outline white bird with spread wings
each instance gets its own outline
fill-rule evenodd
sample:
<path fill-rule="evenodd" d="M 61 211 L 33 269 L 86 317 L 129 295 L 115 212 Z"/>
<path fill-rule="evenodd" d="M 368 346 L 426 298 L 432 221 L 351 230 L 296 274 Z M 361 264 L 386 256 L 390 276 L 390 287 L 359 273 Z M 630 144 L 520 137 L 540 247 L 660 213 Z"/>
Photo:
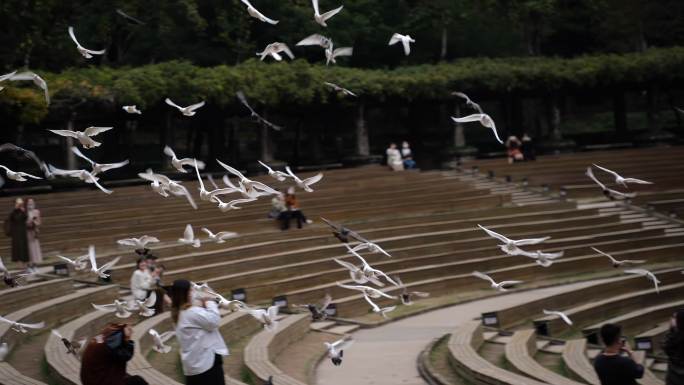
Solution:
<path fill-rule="evenodd" d="M 13 171 L 7 167 L 3 165 L 0 165 L 0 169 L 1 169 L 5 170 L 7 178 L 16 181 L 20 182 L 24 182 L 28 180 L 25 178 L 37 179 L 35 180 L 43 179 L 40 177 L 34 176 L 34 175 L 23 172 L 17 171 Z"/>
<path fill-rule="evenodd" d="M 492 118 L 488 114 L 480 113 L 478 114 L 474 114 L 460 118 L 452 117 L 452 120 L 457 123 L 478 122 L 483 126 L 491 129 L 494 134 L 496 139 L 500 144 L 505 144 L 499 136 L 496 126 Z"/>
<path fill-rule="evenodd" d="M 254 7 L 251 4 L 248 0 L 241 0 L 243 4 L 245 4 L 247 7 L 248 14 L 252 17 L 264 22 L 274 25 L 278 24 L 279 20 L 274 20 L 267 17 L 260 12 Z"/>
<path fill-rule="evenodd" d="M 615 269 L 623 265 L 625 265 L 642 264 L 646 262 L 645 260 L 618 260 L 613 257 L 613 256 L 598 249 L 593 247 L 591 247 L 592 250 L 608 258 Z"/>
<path fill-rule="evenodd" d="M 152 336 L 154 344 L 155 345 L 151 348 L 155 351 L 159 353 L 164 354 L 168 353 L 172 350 L 171 346 L 165 345 L 166 342 L 175 336 L 175 331 L 168 331 L 160 334 L 154 329 L 150 329 L 148 333 Z"/>
<path fill-rule="evenodd" d="M 326 21 L 334 16 L 342 10 L 344 6 L 341 6 L 325 13 L 321 14 L 319 8 L 319 0 L 312 0 L 312 4 L 314 9 L 314 19 L 320 26 L 327 27 Z"/>
<path fill-rule="evenodd" d="M 186 116 L 190 117 L 195 115 L 197 110 L 205 105 L 205 104 L 204 100 L 198 103 L 190 105 L 186 107 L 182 107 L 174 103 L 170 98 L 166 98 L 164 102 L 170 106 L 177 108 L 184 116 Z"/>
<path fill-rule="evenodd" d="M 287 173 L 293 178 L 297 186 L 308 192 L 312 192 L 314 191 L 310 186 L 318 182 L 323 178 L 323 174 L 319 173 L 311 177 L 302 180 L 293 173 L 289 166 L 285 167 Z"/>
<path fill-rule="evenodd" d="M 195 238 L 194 233 L 192 226 L 192 225 L 188 224 L 185 228 L 183 237 L 178 239 L 178 243 L 182 244 L 183 245 L 189 245 L 195 248 L 199 248 L 201 245 L 200 239 L 199 238 Z"/>
<path fill-rule="evenodd" d="M 129 164 L 129 159 L 121 162 L 105 164 L 96 163 L 82 153 L 78 148 L 72 145 L 71 150 L 74 154 L 83 159 L 91 165 L 91 169 L 90 173 L 94 176 L 101 173 L 114 169 L 120 168 L 125 166 Z"/>
<path fill-rule="evenodd" d="M 89 59 L 93 57 L 92 55 L 102 55 L 107 51 L 105 50 L 93 50 L 87 49 L 80 44 L 76 38 L 73 27 L 69 25 L 68 30 L 68 32 L 72 40 L 76 43 L 77 49 L 82 56 L 87 59 Z"/>
<path fill-rule="evenodd" d="M 406 56 L 410 55 L 411 51 L 411 50 L 410 44 L 417 42 L 409 35 L 403 35 L 398 33 L 394 33 L 389 42 L 390 46 L 398 43 L 401 42 Z"/>
<path fill-rule="evenodd" d="M 497 282 L 488 275 L 482 273 L 475 270 L 472 274 L 473 276 L 490 282 L 491 288 L 496 290 L 502 292 L 508 291 L 507 287 L 516 285 L 522 283 L 522 281 L 513 280 Z"/>
<path fill-rule="evenodd" d="M 104 132 L 111 130 L 114 127 L 96 127 L 92 126 L 87 128 L 83 131 L 61 130 L 48 130 L 58 135 L 66 137 L 71 137 L 77 139 L 84 149 L 89 149 L 98 147 L 102 144 L 92 139 L 92 137 Z"/>
<path fill-rule="evenodd" d="M 553 315 L 558 317 L 564 321 L 567 325 L 572 326 L 573 324 L 572 320 L 564 313 L 559 311 L 545 310 L 544 308 L 543 313 L 546 315 Z"/>
<path fill-rule="evenodd" d="M 621 185 L 627 189 L 627 183 L 642 184 L 654 184 L 651 182 L 639 179 L 631 178 L 625 178 L 620 175 L 616 172 L 606 168 L 600 166 L 596 164 L 592 164 L 597 168 L 614 176 L 616 185 L 617 184 Z"/>
<path fill-rule="evenodd" d="M 539 244 L 551 238 L 549 237 L 537 238 L 529 239 L 513 240 L 506 237 L 500 234 L 488 229 L 483 226 L 478 224 L 478 227 L 486 232 L 489 236 L 498 240 L 503 243 L 499 246 L 501 250 L 510 255 L 520 255 L 523 251 L 518 247 L 521 246 L 532 245 Z"/>

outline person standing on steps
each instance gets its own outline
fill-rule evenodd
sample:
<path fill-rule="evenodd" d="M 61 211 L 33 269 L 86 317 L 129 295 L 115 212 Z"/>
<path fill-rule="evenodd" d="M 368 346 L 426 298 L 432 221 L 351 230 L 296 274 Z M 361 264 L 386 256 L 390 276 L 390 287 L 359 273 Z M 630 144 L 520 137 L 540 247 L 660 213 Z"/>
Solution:
<path fill-rule="evenodd" d="M 23 198 L 16 198 L 14 208 L 7 218 L 4 223 L 4 230 L 6 235 L 11 238 L 11 260 L 14 262 L 20 262 L 22 267 L 26 268 L 29 261 L 29 254 L 27 232 L 27 221 L 28 217 L 25 208 Z"/>
<path fill-rule="evenodd" d="M 29 256 L 29 271 L 33 272 L 37 272 L 37 265 L 43 261 L 41 246 L 39 239 L 40 227 L 42 224 L 41 212 L 37 209 L 35 201 L 33 198 L 28 198 L 26 202 L 26 210 L 27 220 L 26 224 L 27 230 L 27 240 Z"/>
<path fill-rule="evenodd" d="M 594 368 L 599 378 L 602 385 L 637 385 L 636 379 L 642 378 L 644 374 L 644 367 L 634 360 L 633 355 L 626 342 L 622 337 L 622 329 L 619 325 L 606 323 L 600 328 L 600 336 L 606 348 L 598 355 L 594 361 Z"/>

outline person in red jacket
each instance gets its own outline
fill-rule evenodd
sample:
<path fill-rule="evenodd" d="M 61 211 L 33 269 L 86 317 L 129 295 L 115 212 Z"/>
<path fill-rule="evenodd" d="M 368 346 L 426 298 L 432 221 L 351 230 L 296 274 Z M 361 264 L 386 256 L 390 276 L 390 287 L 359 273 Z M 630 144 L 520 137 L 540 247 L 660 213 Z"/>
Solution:
<path fill-rule="evenodd" d="M 141 376 L 129 376 L 126 372 L 127 363 L 134 355 L 134 343 L 131 339 L 132 329 L 130 325 L 111 323 L 97 335 L 90 339 L 82 354 L 80 376 L 82 385 L 147 385 L 146 381 Z"/>

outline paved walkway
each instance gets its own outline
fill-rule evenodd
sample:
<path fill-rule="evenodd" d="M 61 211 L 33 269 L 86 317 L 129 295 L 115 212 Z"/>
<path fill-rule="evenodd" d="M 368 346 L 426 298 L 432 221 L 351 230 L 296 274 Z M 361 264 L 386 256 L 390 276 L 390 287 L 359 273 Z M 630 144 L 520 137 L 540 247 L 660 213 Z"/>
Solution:
<path fill-rule="evenodd" d="M 591 281 L 502 295 L 478 301 L 457 305 L 408 318 L 376 328 L 361 330 L 352 335 L 356 342 L 345 352 L 343 364 L 336 368 L 329 360 L 323 360 L 317 369 L 316 384 L 324 385 L 425 385 L 416 368 L 417 357 L 430 341 L 454 330 L 456 326 L 479 316 L 484 312 L 518 304 L 545 297 L 569 288 L 580 288 L 598 281 Z"/>

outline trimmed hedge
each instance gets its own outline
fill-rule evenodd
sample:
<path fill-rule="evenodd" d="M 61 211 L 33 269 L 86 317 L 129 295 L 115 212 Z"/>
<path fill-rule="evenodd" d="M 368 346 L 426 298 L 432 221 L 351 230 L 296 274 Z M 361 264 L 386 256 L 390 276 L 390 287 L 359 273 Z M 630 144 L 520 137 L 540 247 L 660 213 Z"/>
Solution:
<path fill-rule="evenodd" d="M 68 70 L 59 74 L 37 72 L 47 80 L 53 101 L 50 109 L 66 108 L 71 100 L 85 100 L 91 103 L 112 106 L 135 104 L 144 109 L 162 102 L 168 96 L 181 105 L 205 100 L 222 108 L 237 104 L 235 92 L 243 89 L 248 98 L 273 107 L 328 102 L 338 97 L 323 85 L 324 81 L 337 83 L 369 99 L 381 102 L 387 98 L 445 100 L 450 98 L 450 92 L 457 89 L 465 92 L 482 93 L 526 92 L 544 95 L 550 92 L 576 88 L 619 87 L 636 87 L 652 83 L 664 85 L 684 79 L 684 47 L 651 49 L 641 53 L 584 56 L 570 59 L 539 57 L 511 58 L 468 58 L 449 63 L 403 67 L 391 70 L 359 69 L 311 64 L 303 60 L 277 63 L 265 63 L 252 59 L 235 66 L 198 67 L 186 62 L 174 61 L 132 68 L 93 67 Z M 28 82 L 5 82 L 6 91 L 0 92 L 0 108 L 22 122 L 39 122 L 49 112 L 38 89 Z"/>

